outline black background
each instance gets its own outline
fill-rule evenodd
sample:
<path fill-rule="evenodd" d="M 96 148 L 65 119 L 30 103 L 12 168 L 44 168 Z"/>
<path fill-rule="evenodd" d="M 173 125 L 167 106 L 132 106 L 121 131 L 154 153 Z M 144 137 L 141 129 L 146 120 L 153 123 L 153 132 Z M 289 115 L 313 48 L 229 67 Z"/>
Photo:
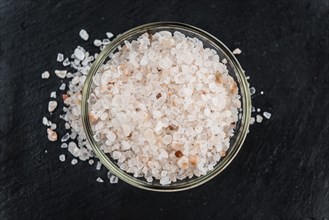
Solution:
<path fill-rule="evenodd" d="M 67 1 L 31 0 L 1 0 L 0 35 L 1 45 L 0 78 L 0 219 L 322 219 L 329 219 L 329 82 L 329 0 L 233 1 L 117 1 L 71 0 Z M 62 52 L 67 56 L 72 53 L 76 45 L 81 45 L 88 49 L 92 48 L 92 40 L 85 44 L 77 35 L 82 27 L 90 33 L 90 39 L 103 39 L 107 30 L 118 34 L 138 25 L 150 22 L 164 20 L 179 21 L 189 23 L 205 30 L 216 36 L 232 49 L 239 47 L 244 51 L 238 58 L 241 64 L 251 78 L 250 83 L 266 95 L 256 95 L 253 101 L 255 106 L 272 112 L 272 118 L 253 126 L 242 149 L 234 161 L 223 173 L 207 184 L 188 191 L 176 193 L 155 193 L 136 189 L 122 182 L 112 186 L 107 180 L 103 184 L 95 181 L 98 176 L 106 179 L 106 170 L 97 171 L 86 163 L 79 162 L 75 167 L 69 163 L 73 157 L 59 147 L 60 143 L 49 143 L 46 137 L 46 128 L 41 124 L 42 118 L 46 114 L 50 91 L 57 90 L 61 82 L 54 75 L 48 80 L 41 80 L 40 74 L 46 70 L 52 71 L 61 67 L 56 61 L 57 52 Z M 62 153 L 66 153 L 67 160 L 64 164 L 57 158 Z"/>

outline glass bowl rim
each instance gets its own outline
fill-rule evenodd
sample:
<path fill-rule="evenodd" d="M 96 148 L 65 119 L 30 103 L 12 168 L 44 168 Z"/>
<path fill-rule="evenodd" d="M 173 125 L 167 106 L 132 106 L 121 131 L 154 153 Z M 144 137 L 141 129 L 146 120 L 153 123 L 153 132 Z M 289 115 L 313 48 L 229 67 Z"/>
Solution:
<path fill-rule="evenodd" d="M 231 51 L 219 40 L 208 32 L 188 24 L 179 22 L 163 21 L 144 24 L 131 29 L 119 35 L 104 48 L 97 57 L 91 67 L 85 80 L 82 92 L 81 109 L 81 114 L 82 122 L 85 134 L 88 141 L 91 146 L 93 151 L 100 161 L 110 172 L 118 177 L 125 182 L 135 187 L 151 191 L 168 192 L 172 192 L 181 191 L 193 188 L 203 184 L 209 181 L 223 171 L 232 161 L 238 153 L 242 146 L 248 132 L 250 116 L 251 114 L 251 98 L 248 83 L 244 72 L 239 63 Z M 174 28 L 183 29 L 202 36 L 219 47 L 224 54 L 230 59 L 234 73 L 239 79 L 240 92 L 243 105 L 242 106 L 242 111 L 241 126 L 239 134 L 235 142 L 235 146 L 230 146 L 232 152 L 228 154 L 226 159 L 221 166 L 215 168 L 213 172 L 209 172 L 203 176 L 197 177 L 192 181 L 188 181 L 179 185 L 155 186 L 155 185 L 144 183 L 147 181 L 141 181 L 122 170 L 111 161 L 102 150 L 98 147 L 97 143 L 94 139 L 88 115 L 88 99 L 92 82 L 92 78 L 99 68 L 104 62 L 110 53 L 114 50 L 127 38 L 144 30 L 146 32 L 149 30 L 156 28 Z"/>

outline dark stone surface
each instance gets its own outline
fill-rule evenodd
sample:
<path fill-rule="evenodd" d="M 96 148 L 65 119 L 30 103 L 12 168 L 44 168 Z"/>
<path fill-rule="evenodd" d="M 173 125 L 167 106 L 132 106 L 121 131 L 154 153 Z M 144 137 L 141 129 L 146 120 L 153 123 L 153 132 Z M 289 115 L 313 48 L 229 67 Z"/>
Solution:
<path fill-rule="evenodd" d="M 107 1 L 77 0 L 63 1 L 1 0 L 0 6 L 0 219 L 233 219 L 329 219 L 329 213 L 329 67 L 329 0 L 231 1 Z M 59 84 L 58 79 L 41 80 L 40 75 L 44 70 L 52 71 L 60 66 L 56 61 L 57 51 L 69 56 L 76 45 L 81 44 L 90 49 L 92 42 L 86 44 L 77 36 L 80 28 L 87 28 L 91 39 L 106 37 L 104 32 L 109 31 L 117 34 L 141 24 L 161 20 L 181 21 L 197 26 L 215 35 L 231 48 L 240 47 L 244 52 L 238 59 L 251 78 L 250 83 L 265 92 L 265 96 L 258 96 L 254 100 L 255 105 L 273 113 L 271 120 L 254 126 L 237 158 L 222 174 L 210 182 L 193 190 L 177 193 L 155 193 L 136 189 L 122 182 L 116 185 L 102 184 L 94 181 L 99 175 L 105 179 L 106 171 L 98 172 L 86 163 L 79 163 L 74 167 L 58 160 L 58 155 L 65 151 L 61 150 L 58 143 L 48 143 L 45 128 L 40 121 L 46 112 L 50 91 L 57 90 Z"/>

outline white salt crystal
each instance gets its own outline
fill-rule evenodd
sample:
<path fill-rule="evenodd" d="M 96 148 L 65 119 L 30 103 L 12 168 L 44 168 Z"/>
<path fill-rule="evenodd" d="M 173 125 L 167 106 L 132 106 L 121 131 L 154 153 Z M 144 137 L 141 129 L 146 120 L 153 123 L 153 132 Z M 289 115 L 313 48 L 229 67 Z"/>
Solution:
<path fill-rule="evenodd" d="M 110 42 L 110 40 L 108 39 L 103 39 L 102 44 L 105 45 L 109 44 Z"/>
<path fill-rule="evenodd" d="M 108 171 L 107 174 L 108 179 L 110 179 L 112 175 L 110 171 Z"/>
<path fill-rule="evenodd" d="M 262 91 L 259 93 L 262 95 L 265 93 Z"/>
<path fill-rule="evenodd" d="M 63 82 L 59 88 L 59 89 L 63 91 L 64 89 L 65 91 L 66 86 L 65 82 L 64 84 Z"/>
<path fill-rule="evenodd" d="M 64 59 L 64 55 L 62 53 L 58 53 L 57 56 L 57 62 L 62 62 Z"/>
<path fill-rule="evenodd" d="M 235 49 L 234 49 L 232 53 L 236 55 L 237 55 L 242 53 L 241 49 L 237 48 Z"/>
<path fill-rule="evenodd" d="M 52 124 L 50 127 L 51 130 L 55 130 L 57 128 L 57 124 L 53 123 Z"/>
<path fill-rule="evenodd" d="M 257 108 L 257 112 L 261 112 L 261 109 L 259 108 Z"/>
<path fill-rule="evenodd" d="M 102 183 L 105 181 L 101 178 L 99 176 L 96 180 L 97 182 Z"/>
<path fill-rule="evenodd" d="M 52 91 L 54 92 L 51 92 L 50 97 L 52 98 L 56 98 L 56 91 Z"/>
<path fill-rule="evenodd" d="M 78 49 L 77 47 L 74 51 L 74 54 L 77 59 L 81 61 L 84 60 L 85 56 L 84 52 L 78 47 Z"/>
<path fill-rule="evenodd" d="M 100 170 L 102 165 L 100 161 L 97 161 L 96 168 L 96 170 Z"/>
<path fill-rule="evenodd" d="M 46 127 L 48 124 L 48 119 L 45 117 L 43 117 L 42 122 Z"/>
<path fill-rule="evenodd" d="M 159 64 L 160 68 L 165 69 L 169 69 L 172 65 L 172 60 L 170 58 L 166 57 L 162 59 L 159 61 Z"/>
<path fill-rule="evenodd" d="M 110 39 L 114 36 L 113 33 L 109 32 L 106 32 L 106 36 Z"/>
<path fill-rule="evenodd" d="M 256 118 L 252 117 L 250 119 L 250 125 L 253 125 L 255 123 L 255 119 Z"/>
<path fill-rule="evenodd" d="M 61 148 L 67 148 L 68 147 L 67 143 L 62 143 L 61 146 Z"/>
<path fill-rule="evenodd" d="M 74 158 L 71 160 L 71 164 L 73 165 L 76 165 L 78 162 L 78 160 Z"/>
<path fill-rule="evenodd" d="M 70 124 L 66 122 L 65 125 L 65 129 L 67 129 L 67 130 L 71 128 Z"/>
<path fill-rule="evenodd" d="M 71 136 L 67 133 L 61 138 L 61 142 L 66 142 L 70 137 Z"/>
<path fill-rule="evenodd" d="M 56 108 L 58 104 L 57 101 L 49 101 L 48 106 L 48 110 L 49 112 L 53 112 Z"/>
<path fill-rule="evenodd" d="M 115 184 L 118 183 L 118 177 L 117 177 L 113 175 L 110 177 L 110 182 L 111 184 Z"/>
<path fill-rule="evenodd" d="M 63 62 L 64 63 L 62 63 L 64 67 L 65 65 L 65 67 L 70 65 L 71 63 L 67 57 Z"/>
<path fill-rule="evenodd" d="M 250 95 L 254 95 L 256 93 L 256 89 L 253 87 L 251 87 L 250 90 Z"/>
<path fill-rule="evenodd" d="M 170 144 L 172 140 L 172 136 L 170 135 L 165 135 L 162 140 L 164 141 L 162 142 L 166 145 Z"/>
<path fill-rule="evenodd" d="M 89 35 L 86 30 L 82 29 L 81 29 L 79 33 L 80 37 L 85 41 L 87 41 L 89 39 Z"/>
<path fill-rule="evenodd" d="M 66 161 L 65 160 L 65 156 L 66 155 L 62 154 L 59 156 L 59 160 L 62 162 Z"/>
<path fill-rule="evenodd" d="M 65 70 L 55 70 L 55 74 L 60 78 L 65 78 L 65 77 L 67 73 L 67 71 Z"/>
<path fill-rule="evenodd" d="M 88 161 L 89 165 L 93 165 L 94 164 L 94 160 L 92 159 L 91 159 Z"/>
<path fill-rule="evenodd" d="M 42 73 L 41 76 L 42 79 L 48 79 L 50 77 L 50 73 L 47 71 L 46 71 Z"/>
<path fill-rule="evenodd" d="M 102 45 L 102 41 L 97 39 L 95 39 L 93 43 L 94 43 L 94 45 L 98 47 Z M 95 56 L 95 58 L 96 58 L 96 57 Z"/>
<path fill-rule="evenodd" d="M 223 58 L 221 62 L 224 64 L 227 64 L 227 59 L 225 58 Z"/>
<path fill-rule="evenodd" d="M 80 156 L 81 152 L 79 148 L 77 146 L 75 142 L 70 142 L 68 145 L 68 150 L 73 156 L 78 157 Z"/>
<path fill-rule="evenodd" d="M 257 123 L 261 123 L 263 121 L 263 117 L 260 115 L 256 115 L 256 121 Z"/>
<path fill-rule="evenodd" d="M 271 117 L 271 113 L 265 111 L 264 113 L 263 111 L 263 116 L 268 119 L 272 118 Z"/>

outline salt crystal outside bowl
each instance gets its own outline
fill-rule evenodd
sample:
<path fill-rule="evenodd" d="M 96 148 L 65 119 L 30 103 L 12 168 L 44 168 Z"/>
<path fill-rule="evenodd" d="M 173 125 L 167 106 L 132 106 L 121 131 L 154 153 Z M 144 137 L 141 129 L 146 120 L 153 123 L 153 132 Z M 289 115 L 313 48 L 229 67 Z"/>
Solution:
<path fill-rule="evenodd" d="M 186 190 L 196 187 L 207 182 L 212 179 L 224 170 L 233 160 L 239 151 L 246 137 L 248 130 L 251 111 L 251 98 L 248 83 L 240 64 L 230 50 L 220 41 L 217 38 L 203 30 L 187 24 L 175 22 L 156 22 L 139 26 L 119 35 L 109 44 L 101 52 L 91 67 L 85 82 L 82 94 L 82 101 L 81 105 L 83 126 L 88 140 L 95 154 L 103 165 L 112 173 L 130 185 L 143 189 L 152 191 L 171 192 Z M 230 146 L 225 157 L 221 158 L 212 171 L 203 176 L 183 179 L 168 185 L 161 185 L 156 179 L 151 183 L 147 182 L 144 178 L 137 178 L 119 168 L 116 162 L 106 154 L 99 148 L 100 144 L 94 138 L 94 133 L 92 129 L 88 114 L 88 101 L 92 86 L 92 79 L 100 67 L 109 59 L 110 54 L 118 51 L 118 47 L 123 46 L 125 41 L 131 41 L 136 39 L 145 32 L 153 34 L 160 31 L 168 31 L 172 33 L 178 31 L 189 37 L 196 37 L 203 42 L 204 46 L 213 49 L 217 52 L 221 59 L 226 58 L 227 62 L 227 68 L 230 74 L 237 83 L 239 90 L 239 94 L 241 97 L 241 106 L 239 119 L 234 130 L 234 134 L 230 140 Z"/>

